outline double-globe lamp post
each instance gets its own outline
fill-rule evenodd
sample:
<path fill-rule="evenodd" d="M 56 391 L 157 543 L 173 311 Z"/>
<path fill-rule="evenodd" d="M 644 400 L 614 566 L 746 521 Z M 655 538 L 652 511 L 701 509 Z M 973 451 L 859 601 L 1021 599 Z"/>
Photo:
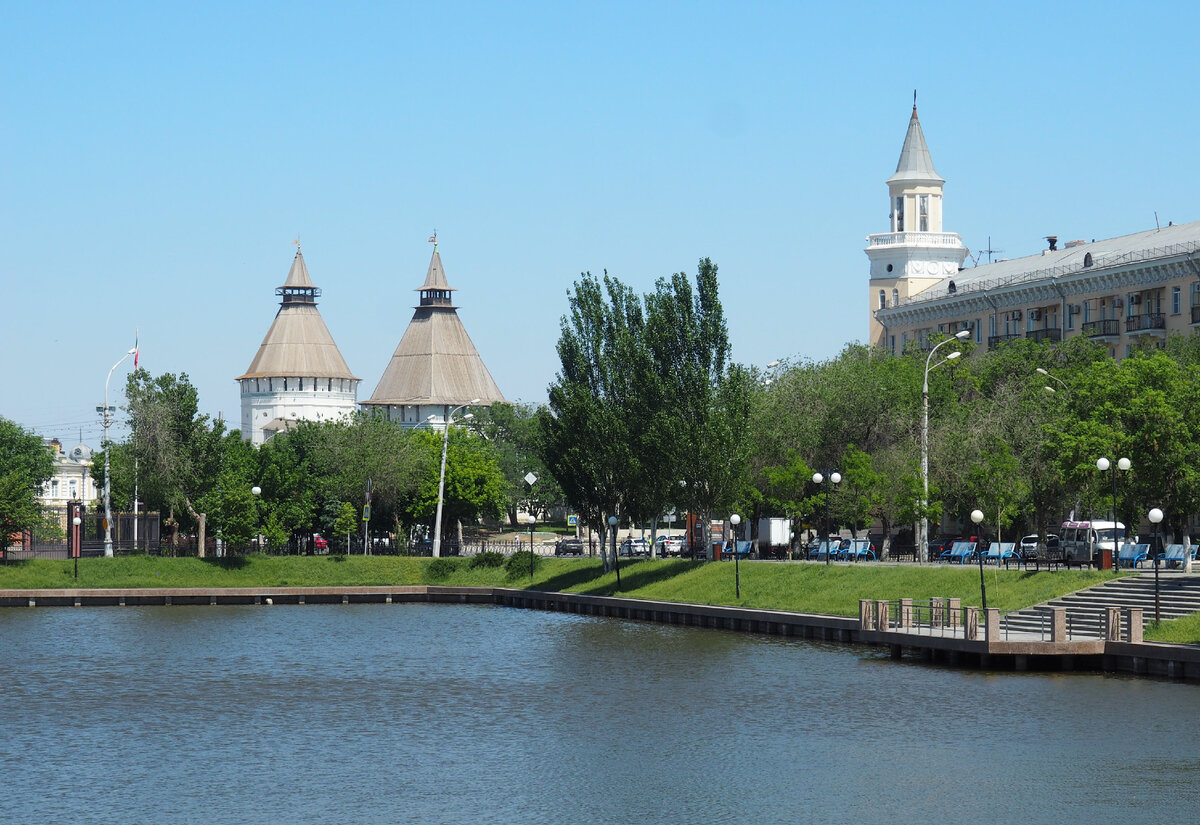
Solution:
<path fill-rule="evenodd" d="M 1113 537 L 1113 557 L 1111 564 L 1117 564 L 1119 554 L 1117 494 L 1117 469 L 1125 472 L 1131 469 L 1131 460 L 1123 457 L 1117 460 L 1115 464 L 1106 457 L 1101 456 L 1096 462 L 1097 469 L 1102 472 L 1110 471 L 1111 478 Z"/>
<path fill-rule="evenodd" d="M 830 543 L 831 524 L 830 515 L 830 500 L 833 488 L 830 486 L 839 484 L 842 479 L 841 475 L 836 471 L 832 471 L 826 476 L 819 472 L 813 474 L 812 479 L 815 484 L 820 485 L 824 482 L 826 486 L 825 505 L 825 533 L 824 540 L 826 552 L 826 563 L 830 565 L 833 548 Z"/>
<path fill-rule="evenodd" d="M 735 513 L 730 516 L 731 534 L 731 548 L 733 553 L 735 564 L 735 595 L 740 601 L 740 575 L 738 567 L 738 562 L 739 556 L 737 544 L 736 529 L 741 522 L 741 518 L 739 514 Z"/>
<path fill-rule="evenodd" d="M 451 410 L 445 421 L 444 428 L 439 480 L 438 497 L 435 519 L 432 557 L 440 557 L 441 539 L 441 525 L 444 496 L 445 476 L 448 446 L 448 434 L 453 421 L 454 414 L 468 406 L 478 404 L 480 399 L 476 398 Z M 463 420 L 473 418 L 473 414 L 468 413 Z M 364 554 L 366 549 L 364 545 Z"/>
<path fill-rule="evenodd" d="M 921 562 L 928 562 L 928 521 L 926 513 L 929 492 L 928 488 L 929 418 L 929 386 L 928 379 L 930 371 L 943 364 L 961 356 L 961 351 L 954 351 L 936 364 L 932 363 L 933 356 L 941 347 L 964 339 L 970 335 L 970 330 L 964 329 L 933 347 L 927 357 L 924 373 L 922 395 L 921 463 L 922 489 L 919 549 Z"/>
<path fill-rule="evenodd" d="M 1155 625 L 1157 626 L 1161 620 L 1160 609 L 1160 596 L 1159 563 L 1161 552 L 1161 543 L 1159 535 L 1159 526 L 1164 516 L 1163 511 L 1158 508 L 1152 508 L 1148 514 L 1148 519 L 1154 526 L 1155 535 L 1154 554 L 1155 589 Z"/>

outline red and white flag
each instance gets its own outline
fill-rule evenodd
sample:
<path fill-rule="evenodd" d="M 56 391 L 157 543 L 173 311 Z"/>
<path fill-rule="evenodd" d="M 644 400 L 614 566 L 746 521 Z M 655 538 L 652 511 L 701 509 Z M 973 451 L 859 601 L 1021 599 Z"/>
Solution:
<path fill-rule="evenodd" d="M 135 329 L 135 340 L 134 355 L 133 366 L 136 372 L 137 368 L 138 370 L 139 354 L 140 352 L 138 342 L 138 331 L 139 330 Z"/>

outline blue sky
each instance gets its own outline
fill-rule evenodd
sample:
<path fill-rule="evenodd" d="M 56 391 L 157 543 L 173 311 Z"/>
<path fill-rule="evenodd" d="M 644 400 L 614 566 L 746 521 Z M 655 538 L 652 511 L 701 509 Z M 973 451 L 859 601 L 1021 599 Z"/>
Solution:
<path fill-rule="evenodd" d="M 895 168 L 916 87 L 925 135 L 946 188 L 946 224 L 975 252 L 991 242 L 1006 258 L 1036 253 L 1049 233 L 1065 239 L 1113 237 L 1164 223 L 1198 220 L 1197 5 L 921 4 L 919 14 L 901 4 L 645 3 L 212 4 L 8 4 L 0 51 L 0 275 L 4 307 L 0 414 L 47 435 L 97 444 L 105 375 L 140 330 L 142 364 L 153 372 L 186 372 L 199 389 L 203 412 L 239 420 L 236 376 L 246 369 L 273 317 L 298 233 L 331 332 L 369 397 L 407 324 L 432 250 L 426 239 L 435 228 L 464 323 L 504 394 L 514 400 L 541 402 L 557 368 L 554 347 L 569 288 L 581 271 L 608 271 L 641 290 L 708 255 L 717 263 L 736 360 L 826 359 L 867 334 L 866 234 L 887 230 L 887 178 Z M 125 367 L 114 376 L 109 400 L 121 401 Z"/>

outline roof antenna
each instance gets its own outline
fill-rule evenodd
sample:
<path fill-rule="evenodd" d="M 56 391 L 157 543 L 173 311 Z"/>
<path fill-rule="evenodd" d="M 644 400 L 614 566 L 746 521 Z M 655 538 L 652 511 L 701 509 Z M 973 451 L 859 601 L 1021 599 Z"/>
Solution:
<path fill-rule="evenodd" d="M 986 252 L 988 256 L 988 262 L 989 264 L 993 262 L 993 254 L 998 254 L 1003 252 L 1003 250 L 992 248 L 992 240 L 990 236 L 988 236 L 988 248 L 979 251 L 981 254 Z"/>
<path fill-rule="evenodd" d="M 1159 219 L 1156 209 L 1154 212 L 1156 223 L 1156 230 L 1160 230 L 1161 228 L 1159 223 Z"/>
<path fill-rule="evenodd" d="M 914 96 L 913 109 L 914 113 L 916 113 L 917 107 L 917 91 L 918 90 L 914 89 Z"/>

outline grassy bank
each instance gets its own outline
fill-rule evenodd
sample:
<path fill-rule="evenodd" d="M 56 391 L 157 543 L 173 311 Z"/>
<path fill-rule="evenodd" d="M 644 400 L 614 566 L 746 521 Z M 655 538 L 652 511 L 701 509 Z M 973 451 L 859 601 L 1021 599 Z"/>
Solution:
<path fill-rule="evenodd" d="M 408 585 L 506 586 L 697 603 L 730 605 L 856 616 L 859 599 L 959 597 L 965 606 L 980 604 L 979 574 L 976 568 L 860 566 L 750 562 L 740 564 L 741 600 L 734 596 L 734 566 L 729 563 L 697 563 L 689 561 L 623 561 L 621 590 L 617 589 L 615 573 L 603 574 L 597 561 L 538 558 L 532 583 L 524 567 L 473 567 L 467 558 L 426 559 L 399 557 L 280 557 L 250 556 L 216 560 L 134 557 L 80 560 L 78 586 L 89 588 Z M 1038 573 L 990 569 L 985 572 L 989 605 L 1007 610 L 1028 606 L 1109 578 L 1110 573 L 1077 571 Z M 76 586 L 71 561 L 33 560 L 0 566 L 0 588 L 56 588 Z"/>

